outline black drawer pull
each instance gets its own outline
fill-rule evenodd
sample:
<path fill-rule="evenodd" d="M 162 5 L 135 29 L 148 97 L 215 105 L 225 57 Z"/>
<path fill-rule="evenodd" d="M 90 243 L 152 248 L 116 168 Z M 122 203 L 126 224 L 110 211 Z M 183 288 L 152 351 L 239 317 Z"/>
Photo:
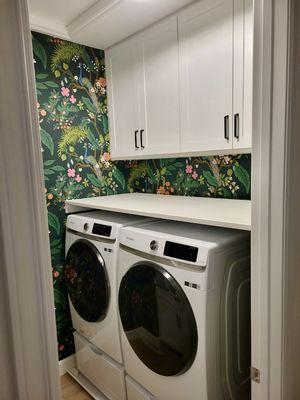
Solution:
<path fill-rule="evenodd" d="M 143 137 L 144 129 L 143 129 L 141 130 L 140 131 L 140 140 L 141 148 L 145 148 L 145 146 L 143 144 Z"/>
<path fill-rule="evenodd" d="M 239 113 L 236 113 L 234 116 L 234 137 L 237 139 L 239 139 L 240 135 L 239 118 Z"/>
<path fill-rule="evenodd" d="M 227 116 L 224 116 L 224 137 L 228 142 L 229 140 L 229 115 L 225 115 Z"/>
<path fill-rule="evenodd" d="M 137 143 L 137 138 L 138 130 L 136 130 L 135 133 L 135 148 L 138 149 L 139 149 L 139 147 Z"/>

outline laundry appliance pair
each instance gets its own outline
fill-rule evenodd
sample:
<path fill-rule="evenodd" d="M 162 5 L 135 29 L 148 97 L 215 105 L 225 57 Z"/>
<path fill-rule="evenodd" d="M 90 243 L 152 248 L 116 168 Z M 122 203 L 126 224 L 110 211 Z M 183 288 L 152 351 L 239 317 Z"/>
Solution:
<path fill-rule="evenodd" d="M 248 399 L 250 390 L 250 282 L 249 233 L 240 231 L 164 220 L 144 219 L 127 215 L 102 212 L 94 212 L 68 216 L 67 225 L 66 266 L 69 277 L 69 294 L 75 341 L 78 370 L 110 400 L 206 400 Z"/>

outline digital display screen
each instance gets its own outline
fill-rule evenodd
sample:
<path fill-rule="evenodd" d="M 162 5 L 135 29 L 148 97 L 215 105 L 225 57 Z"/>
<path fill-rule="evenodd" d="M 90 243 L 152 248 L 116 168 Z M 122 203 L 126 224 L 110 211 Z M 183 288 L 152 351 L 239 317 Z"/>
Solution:
<path fill-rule="evenodd" d="M 164 250 L 164 255 L 182 260 L 192 262 L 196 262 L 198 254 L 198 249 L 197 247 L 166 241 L 165 247 Z"/>
<path fill-rule="evenodd" d="M 104 225 L 95 223 L 93 226 L 92 233 L 98 235 L 104 236 L 106 237 L 110 237 L 112 228 L 111 226 Z"/>

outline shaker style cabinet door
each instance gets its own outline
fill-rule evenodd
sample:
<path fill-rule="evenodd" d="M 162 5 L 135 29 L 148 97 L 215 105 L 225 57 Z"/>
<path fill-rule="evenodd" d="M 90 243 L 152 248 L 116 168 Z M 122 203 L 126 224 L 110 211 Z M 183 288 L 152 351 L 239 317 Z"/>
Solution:
<path fill-rule="evenodd" d="M 135 38 L 123 42 L 109 49 L 106 53 L 108 100 L 110 137 L 111 153 L 113 159 L 130 159 L 131 156 L 135 157 L 140 148 L 139 141 L 139 116 L 137 67 L 136 42 Z"/>
<path fill-rule="evenodd" d="M 181 151 L 187 153 L 232 149 L 232 134 L 233 70 L 233 0 L 202 0 L 189 7 L 178 14 L 180 78 L 181 141 Z"/>
<path fill-rule="evenodd" d="M 179 107 L 179 73 L 177 17 L 173 16 L 139 34 L 137 40 L 141 67 L 139 71 L 139 81 L 141 116 L 140 114 L 141 128 L 140 136 L 142 151 L 142 155 L 164 155 L 180 152 L 180 130 Z"/>
<path fill-rule="evenodd" d="M 233 149 L 244 149 L 251 148 L 252 144 L 252 95 L 253 73 L 253 0 L 234 0 L 234 66 L 233 101 Z"/>

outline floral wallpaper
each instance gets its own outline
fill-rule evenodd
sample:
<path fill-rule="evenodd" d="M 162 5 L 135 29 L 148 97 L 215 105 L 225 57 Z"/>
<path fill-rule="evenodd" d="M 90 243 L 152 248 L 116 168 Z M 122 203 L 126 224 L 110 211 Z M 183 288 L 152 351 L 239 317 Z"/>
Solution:
<path fill-rule="evenodd" d="M 63 359 L 73 353 L 72 327 L 68 303 L 64 265 L 65 216 L 64 205 L 66 199 L 115 194 L 126 192 L 144 192 L 165 195 L 182 195 L 250 199 L 250 177 L 251 155 L 203 157 L 119 162 L 112 162 L 110 157 L 106 91 L 104 51 L 98 50 L 33 32 L 32 39 L 36 77 L 37 101 L 44 164 L 45 194 L 47 202 L 56 314 L 59 359 Z"/>

